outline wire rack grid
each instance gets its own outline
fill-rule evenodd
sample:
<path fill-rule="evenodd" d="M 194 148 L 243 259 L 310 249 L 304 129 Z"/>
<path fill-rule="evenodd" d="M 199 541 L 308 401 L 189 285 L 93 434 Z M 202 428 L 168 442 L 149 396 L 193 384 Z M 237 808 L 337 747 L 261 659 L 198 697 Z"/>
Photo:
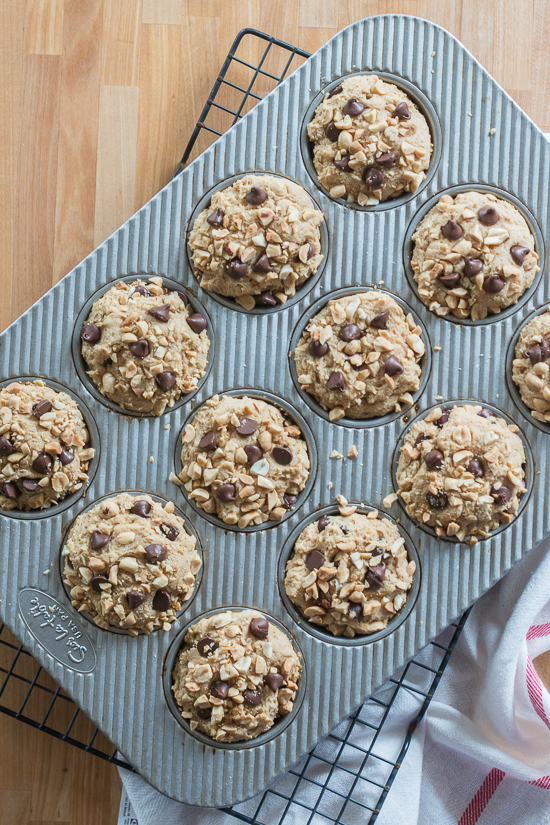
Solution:
<path fill-rule="evenodd" d="M 396 674 L 269 789 L 253 799 L 224 810 L 238 820 L 254 825 L 284 825 L 296 822 L 302 825 L 373 825 L 406 753 L 416 727 L 424 716 L 462 630 L 466 614 Z M 248 28 L 238 32 L 189 140 L 176 174 L 193 158 L 219 137 L 309 56 L 307 52 L 259 31 Z M 4 625 L 0 625 L 0 712 L 128 770 L 132 767 L 24 648 Z M 392 726 L 397 703 L 402 705 L 399 715 L 400 727 L 391 737 L 393 750 L 387 746 L 387 734 Z"/>

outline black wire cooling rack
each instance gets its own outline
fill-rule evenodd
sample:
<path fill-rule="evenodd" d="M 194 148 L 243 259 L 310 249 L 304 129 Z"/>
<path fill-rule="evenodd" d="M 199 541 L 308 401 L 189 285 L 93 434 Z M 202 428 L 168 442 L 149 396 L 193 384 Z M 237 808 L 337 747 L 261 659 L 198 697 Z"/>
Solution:
<path fill-rule="evenodd" d="M 303 825 L 357 825 L 373 825 L 409 746 L 414 731 L 426 711 L 462 630 L 467 613 L 421 653 L 402 668 L 357 710 L 269 789 L 253 799 L 224 810 L 238 820 L 254 825 L 281 825 L 285 822 Z M 237 35 L 187 145 L 178 172 L 193 157 L 203 151 L 309 56 L 308 52 L 248 27 Z M 4 625 L 0 625 L 0 673 L 4 676 L 0 689 L 0 711 L 33 727 L 126 769 L 134 770 L 24 648 Z M 387 732 L 392 726 L 392 711 L 399 700 L 405 698 L 408 718 L 392 737 L 393 752 L 385 741 Z"/>

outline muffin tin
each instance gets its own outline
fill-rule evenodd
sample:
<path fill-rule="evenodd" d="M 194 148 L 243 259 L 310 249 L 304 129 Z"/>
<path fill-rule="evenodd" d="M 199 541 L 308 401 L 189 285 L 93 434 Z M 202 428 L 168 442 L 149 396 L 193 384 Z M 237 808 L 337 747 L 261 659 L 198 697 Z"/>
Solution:
<path fill-rule="evenodd" d="M 225 806 L 256 794 L 293 763 L 549 532 L 547 434 L 519 412 L 505 384 L 506 350 L 518 325 L 534 308 L 550 301 L 546 267 L 528 295 L 509 312 L 476 324 L 451 323 L 430 313 L 414 292 L 403 267 L 408 227 L 415 227 L 427 201 L 457 185 L 494 187 L 515 197 L 531 217 L 542 261 L 544 250 L 540 230 L 548 221 L 548 177 L 550 146 L 540 131 L 452 36 L 429 22 L 408 16 L 384 15 L 360 21 L 339 33 L 185 170 L 0 336 L 0 375 L 19 378 L 31 372 L 76 394 L 89 424 L 96 419 L 101 445 L 86 492 L 86 504 L 126 489 L 173 499 L 196 529 L 204 549 L 202 583 L 171 631 L 136 637 L 101 630 L 73 611 L 59 575 L 59 555 L 66 527 L 85 506 L 83 498 L 53 511 L 21 518 L 0 514 L 0 616 L 27 648 L 145 778 L 167 796 L 196 805 Z M 532 491 L 521 514 L 510 526 L 474 546 L 440 541 L 425 533 L 394 504 L 389 514 L 400 519 L 421 562 L 417 597 L 386 633 L 350 644 L 337 638 L 319 638 L 288 609 L 278 587 L 278 562 L 293 532 L 322 507 L 334 506 L 336 494 L 383 510 L 382 499 L 392 491 L 392 457 L 401 432 L 410 419 L 440 400 L 463 398 L 492 403 L 518 423 L 537 460 Z M 225 749 L 196 740 L 175 719 L 165 693 L 170 651 L 181 643 L 184 627 L 203 612 L 229 605 L 254 607 L 279 619 L 299 644 L 307 673 L 302 703 L 288 727 L 275 726 L 272 737 L 243 748 Z M 332 424 L 305 403 L 293 384 L 288 356 L 293 330 L 317 300 L 328 301 L 338 289 L 379 285 L 401 298 L 426 328 L 432 347 L 432 367 L 415 408 L 387 422 Z M 312 488 L 299 507 L 269 529 L 236 532 L 194 510 L 170 479 L 185 419 L 209 397 L 226 390 L 274 395 L 305 421 L 312 433 Z M 212 188 L 246 171 L 278 173 L 298 181 L 318 203 L 326 217 L 326 264 L 321 275 L 278 310 L 246 313 L 202 291 L 190 268 L 185 243 L 190 216 Z M 128 415 L 95 396 L 71 352 L 71 336 L 81 310 L 97 291 L 134 272 L 157 273 L 179 284 L 210 318 L 210 372 L 196 394 L 157 418 Z M 331 200 L 309 172 L 303 156 L 303 123 L 316 96 L 344 76 L 362 70 L 389 74 L 417 90 L 415 98 L 430 117 L 436 149 L 428 179 L 413 196 L 366 210 Z M 328 458 L 333 450 L 345 457 L 352 444 L 360 451 L 357 460 Z"/>

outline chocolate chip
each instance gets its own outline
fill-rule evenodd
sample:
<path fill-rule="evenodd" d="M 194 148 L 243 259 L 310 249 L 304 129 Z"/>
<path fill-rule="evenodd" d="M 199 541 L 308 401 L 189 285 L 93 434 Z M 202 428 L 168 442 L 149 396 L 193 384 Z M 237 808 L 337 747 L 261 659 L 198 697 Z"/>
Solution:
<path fill-rule="evenodd" d="M 172 602 L 170 593 L 166 590 L 158 590 L 155 594 L 152 604 L 154 610 L 158 612 L 167 612 L 170 608 Z"/>
<path fill-rule="evenodd" d="M 403 373 L 404 369 L 402 365 L 396 357 L 391 354 L 386 360 L 384 368 L 385 373 L 390 377 L 394 375 Z"/>
<path fill-rule="evenodd" d="M 346 103 L 343 108 L 343 114 L 352 117 L 360 115 L 365 109 L 365 105 L 356 99 L 351 97 Z"/>
<path fill-rule="evenodd" d="M 308 246 L 308 250 L 306 258 L 309 260 L 315 255 L 315 251 L 314 246 L 310 243 Z"/>
<path fill-rule="evenodd" d="M 145 339 L 139 339 L 138 341 L 131 343 L 129 348 L 131 353 L 137 358 L 143 359 L 149 355 L 150 351 L 149 342 Z"/>
<path fill-rule="evenodd" d="M 346 388 L 345 380 L 342 372 L 338 371 L 333 371 L 329 377 L 327 383 L 327 388 L 332 391 L 333 390 L 338 390 L 344 392 Z"/>
<path fill-rule="evenodd" d="M 348 535 L 349 533 L 349 528 L 345 525 L 340 525 L 340 529 L 341 531 L 344 535 Z"/>
<path fill-rule="evenodd" d="M 165 547 L 159 544 L 151 544 L 145 547 L 145 555 L 148 562 L 153 563 L 159 562 L 165 560 L 167 556 L 167 551 Z"/>
<path fill-rule="evenodd" d="M 482 408 L 477 414 L 479 416 L 485 418 L 489 418 L 494 416 L 494 413 L 490 410 L 486 408 Z"/>
<path fill-rule="evenodd" d="M 326 514 L 319 519 L 319 520 L 317 524 L 318 528 L 318 532 L 322 532 L 326 528 L 329 523 L 329 518 Z"/>
<path fill-rule="evenodd" d="M 292 509 L 296 504 L 298 496 L 293 494 L 285 493 L 283 497 L 283 506 L 288 510 Z"/>
<path fill-rule="evenodd" d="M 246 445 L 243 449 L 247 456 L 247 464 L 252 465 L 262 457 L 263 453 L 260 447 L 256 445 Z"/>
<path fill-rule="evenodd" d="M 186 307 L 189 303 L 189 300 L 187 296 L 183 291 L 177 290 L 176 293 Z"/>
<path fill-rule="evenodd" d="M 245 194 L 245 199 L 249 204 L 254 205 L 259 205 L 265 202 L 267 198 L 267 194 L 264 189 L 254 186 Z"/>
<path fill-rule="evenodd" d="M 328 93 L 328 99 L 329 99 L 343 91 L 343 87 L 340 85 L 337 86 Z"/>
<path fill-rule="evenodd" d="M 442 509 L 447 505 L 448 501 L 448 497 L 445 493 L 441 492 L 434 494 L 430 492 L 427 493 L 426 498 L 428 505 L 433 509 Z"/>
<path fill-rule="evenodd" d="M 59 460 L 62 466 L 66 466 L 70 464 L 75 458 L 74 454 L 65 448 L 62 448 L 61 452 L 59 455 Z"/>
<path fill-rule="evenodd" d="M 45 400 L 33 404 L 32 411 L 33 415 L 37 418 L 39 418 L 47 412 L 51 411 L 52 407 L 52 402 Z"/>
<path fill-rule="evenodd" d="M 467 471 L 471 473 L 475 478 L 480 478 L 484 476 L 484 471 L 483 467 L 481 463 L 478 459 L 474 458 L 469 461 L 467 467 Z"/>
<path fill-rule="evenodd" d="M 212 430 L 204 435 L 201 439 L 199 443 L 199 449 L 203 450 L 208 452 L 215 451 L 217 447 L 217 435 Z"/>
<path fill-rule="evenodd" d="M 370 322 L 370 326 L 374 328 L 383 330 L 387 329 L 387 325 L 389 317 L 389 311 L 384 309 L 383 311 L 374 316 Z"/>
<path fill-rule="evenodd" d="M 26 492 L 32 493 L 40 491 L 41 487 L 37 479 L 23 479 L 22 484 L 23 490 Z"/>
<path fill-rule="evenodd" d="M 281 674 L 277 673 L 269 672 L 264 677 L 264 682 L 273 693 L 277 693 L 280 687 L 284 684 L 284 680 Z"/>
<path fill-rule="evenodd" d="M 252 419 L 246 418 L 243 419 L 238 427 L 236 427 L 236 431 L 239 435 L 244 436 L 248 436 L 253 434 L 259 426 L 257 422 Z"/>
<path fill-rule="evenodd" d="M 138 591 L 130 591 L 127 595 L 128 604 L 131 610 L 136 609 L 146 601 L 146 594 Z"/>
<path fill-rule="evenodd" d="M 455 287 L 459 281 L 460 277 L 460 273 L 452 271 L 454 272 L 439 275 L 437 278 L 443 286 L 447 289 L 451 289 Z"/>
<path fill-rule="evenodd" d="M 226 264 L 226 268 L 227 274 L 231 277 L 235 279 L 241 278 L 245 276 L 247 272 L 247 264 L 242 262 L 239 257 L 235 257 Z"/>
<path fill-rule="evenodd" d="M 262 687 L 258 687 L 254 689 L 245 689 L 243 692 L 244 701 L 253 706 L 257 706 L 261 703 L 263 695 Z"/>
<path fill-rule="evenodd" d="M 211 686 L 210 691 L 211 695 L 222 700 L 227 698 L 229 689 L 230 686 L 228 682 L 217 680 Z"/>
<path fill-rule="evenodd" d="M 361 604 L 355 603 L 350 603 L 348 609 L 348 616 L 357 620 L 362 617 L 363 612 Z"/>
<path fill-rule="evenodd" d="M 259 295 L 255 296 L 255 301 L 257 305 L 273 307 L 277 304 L 277 300 L 272 292 L 266 291 Z"/>
<path fill-rule="evenodd" d="M 151 509 L 151 505 L 148 501 L 144 500 L 139 500 L 134 503 L 129 512 L 133 514 L 137 515 L 143 518 L 148 518 Z"/>
<path fill-rule="evenodd" d="M 339 137 L 340 131 L 336 127 L 334 121 L 330 121 L 327 125 L 325 129 L 325 134 L 331 142 L 337 142 Z"/>
<path fill-rule="evenodd" d="M 491 226 L 497 223 L 499 219 L 499 213 L 494 207 L 490 206 L 484 206 L 479 209 L 477 214 L 479 221 L 483 224 L 487 226 Z"/>
<path fill-rule="evenodd" d="M 392 168 L 396 166 L 398 162 L 397 153 L 393 150 L 389 151 L 381 154 L 376 160 L 378 164 L 386 168 Z"/>
<path fill-rule="evenodd" d="M 438 450 L 431 450 L 426 454 L 424 459 L 427 467 L 430 469 L 438 469 L 442 467 L 444 461 L 444 457 L 443 453 Z"/>
<path fill-rule="evenodd" d="M 445 224 L 441 228 L 441 233 L 446 239 L 451 240 L 457 240 L 463 236 L 464 232 L 461 226 L 455 220 L 451 219 Z"/>
<path fill-rule="evenodd" d="M 16 500 L 22 493 L 14 482 L 5 482 L 2 486 L 2 492 L 4 496 L 12 500 Z"/>
<path fill-rule="evenodd" d="M 415 448 L 416 447 L 421 443 L 426 440 L 431 440 L 431 436 L 429 436 L 421 432 L 416 438 L 414 444 Z"/>
<path fill-rule="evenodd" d="M 101 549 L 107 545 L 111 540 L 111 536 L 96 530 L 94 530 L 91 535 L 90 540 L 92 550 L 97 550 Z"/>
<path fill-rule="evenodd" d="M 286 446 L 277 446 L 273 448 L 272 453 L 273 459 L 280 465 L 285 466 L 290 464 L 293 458 L 293 454 L 289 447 L 285 445 Z"/>
<path fill-rule="evenodd" d="M 109 580 L 107 576 L 100 574 L 93 577 L 91 581 L 91 587 L 95 592 L 102 593 L 103 591 L 100 586 L 102 584 L 108 584 Z M 145 596 L 143 596 L 143 600 L 145 600 Z M 129 596 L 133 594 L 130 593 Z"/>
<path fill-rule="evenodd" d="M 112 359 L 110 357 L 104 360 L 103 363 L 103 367 L 106 369 L 108 369 L 113 363 Z"/>
<path fill-rule="evenodd" d="M 543 341 L 539 344 L 535 344 L 530 348 L 524 352 L 524 356 L 528 358 L 533 366 L 547 359 L 549 354 L 549 349 L 548 345 L 546 341 Z"/>
<path fill-rule="evenodd" d="M 502 484 L 497 491 L 494 487 L 491 491 L 493 498 L 496 506 L 501 506 L 507 504 L 510 500 L 512 496 L 512 491 L 506 485 Z"/>
<path fill-rule="evenodd" d="M 0 436 L 0 455 L 7 456 L 14 452 L 15 448 L 12 442 L 5 436 Z"/>
<path fill-rule="evenodd" d="M 199 705 L 195 707 L 198 718 L 202 720 L 206 720 L 210 718 L 212 714 L 212 707 L 208 705 L 208 706 Z"/>
<path fill-rule="evenodd" d="M 166 371 L 155 376 L 155 381 L 157 385 L 162 392 L 167 392 L 175 385 L 176 381 L 176 376 L 171 371 Z"/>
<path fill-rule="evenodd" d="M 330 592 L 324 593 L 321 590 L 315 602 L 328 611 L 332 605 L 332 596 Z"/>
<path fill-rule="evenodd" d="M 46 453 L 40 453 L 37 457 L 33 462 L 32 466 L 35 471 L 44 475 L 49 474 L 52 468 L 52 458 Z"/>
<path fill-rule="evenodd" d="M 308 353 L 314 357 L 318 358 L 322 357 L 327 353 L 328 349 L 328 343 L 321 343 L 318 339 L 312 338 L 308 345 Z"/>
<path fill-rule="evenodd" d="M 223 225 L 224 211 L 220 208 L 216 208 L 215 211 L 208 215 L 206 219 L 208 224 L 214 227 L 222 227 Z"/>
<path fill-rule="evenodd" d="M 478 258 L 466 257 L 465 260 L 463 272 L 466 277 L 472 278 L 479 274 L 483 268 L 484 264 L 482 260 Z"/>
<path fill-rule="evenodd" d="M 369 587 L 376 589 L 379 589 L 382 585 L 385 577 L 386 567 L 385 562 L 381 562 L 377 565 L 368 567 L 366 574 L 366 581 Z"/>
<path fill-rule="evenodd" d="M 400 120 L 407 120 L 411 119 L 410 111 L 406 102 L 402 101 L 397 105 L 392 114 L 392 118 L 396 117 Z"/>
<path fill-rule="evenodd" d="M 170 304 L 166 304 L 159 307 L 153 307 L 148 310 L 149 314 L 159 321 L 164 323 L 168 322 L 170 314 Z"/>
<path fill-rule="evenodd" d="M 486 293 L 491 294 L 495 294 L 501 291 L 505 286 L 505 281 L 498 275 L 494 274 L 485 278 L 483 282 L 483 287 Z"/>
<path fill-rule="evenodd" d="M 223 502 L 227 503 L 235 501 L 235 495 L 236 491 L 235 484 L 227 483 L 222 485 L 217 489 L 216 494 L 218 499 Z"/>
<path fill-rule="evenodd" d="M 87 343 L 91 345 L 95 344 L 100 340 L 101 336 L 101 329 L 96 325 L 92 323 L 87 323 L 82 326 L 80 335 L 81 339 Z"/>
<path fill-rule="evenodd" d="M 333 162 L 335 167 L 342 171 L 349 172 L 350 170 L 349 163 L 350 157 L 346 154 L 342 155 L 340 160 L 333 159 L 335 160 Z"/>
<path fill-rule="evenodd" d="M 203 314 L 199 313 L 194 313 L 186 319 L 188 325 L 196 334 L 200 334 L 204 330 L 207 328 L 207 319 Z"/>
<path fill-rule="evenodd" d="M 366 168 L 363 177 L 364 181 L 368 188 L 372 189 L 376 189 L 383 185 L 384 179 L 384 175 L 380 170 L 373 166 Z"/>
<path fill-rule="evenodd" d="M 520 245 L 513 245 L 510 249 L 511 256 L 514 261 L 518 266 L 522 266 L 523 263 L 530 250 L 528 247 Z"/>
<path fill-rule="evenodd" d="M 307 567 L 311 571 L 317 569 L 323 566 L 325 562 L 325 555 L 316 549 L 307 554 L 305 562 Z"/>
<path fill-rule="evenodd" d="M 148 297 L 152 295 L 152 294 L 148 288 L 142 285 L 138 285 L 134 290 L 132 297 L 136 294 L 141 295 L 145 297 Z"/>
<path fill-rule="evenodd" d="M 174 526 L 170 524 L 166 523 L 161 523 L 159 526 L 160 531 L 171 541 L 175 541 L 179 535 L 180 531 Z"/>
<path fill-rule="evenodd" d="M 339 333 L 339 337 L 341 341 L 349 342 L 353 340 L 357 340 L 361 338 L 363 334 L 362 330 L 358 326 L 354 324 L 348 324 L 341 328 Z"/>
<path fill-rule="evenodd" d="M 450 415 L 450 409 L 444 409 L 439 419 L 432 422 L 436 427 L 441 428 L 448 422 Z"/>
<path fill-rule="evenodd" d="M 264 273 L 273 272 L 274 270 L 266 254 L 264 252 L 256 262 L 253 267 L 253 272 L 260 273 Z"/>
<path fill-rule="evenodd" d="M 249 631 L 255 638 L 260 639 L 264 639 L 268 638 L 269 630 L 269 624 L 266 618 L 262 616 L 257 616 L 250 621 L 249 627 Z"/>
<path fill-rule="evenodd" d="M 219 646 L 218 641 L 208 636 L 206 636 L 197 641 L 197 650 L 201 656 L 206 656 L 209 654 L 214 652 Z"/>

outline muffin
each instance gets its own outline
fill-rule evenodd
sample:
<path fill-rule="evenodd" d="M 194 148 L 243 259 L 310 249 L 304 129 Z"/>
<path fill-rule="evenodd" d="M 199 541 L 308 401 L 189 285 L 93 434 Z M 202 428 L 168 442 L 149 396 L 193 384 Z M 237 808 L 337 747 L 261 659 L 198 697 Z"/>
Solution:
<path fill-rule="evenodd" d="M 524 467 L 526 459 L 523 443 L 518 433 L 519 429 L 480 405 L 466 405 L 432 409 L 423 420 L 413 423 L 406 435 L 400 451 L 397 473 L 398 492 L 406 506 L 406 512 L 419 523 L 434 528 L 437 535 L 453 537 L 475 543 L 478 537 L 485 538 L 500 525 L 510 524 L 517 513 L 522 495 L 526 492 Z"/>
<path fill-rule="evenodd" d="M 386 293 L 374 290 L 346 296 L 331 301 L 309 321 L 294 352 L 297 373 L 301 388 L 312 395 L 325 410 L 329 410 L 330 420 L 336 421 L 345 416 L 354 419 L 365 419 L 382 416 L 393 411 L 400 411 L 402 404 L 409 405 L 413 403 L 412 393 L 419 389 L 421 372 L 420 361 L 426 350 L 420 328 L 409 313 L 406 317 L 400 306 Z"/>
<path fill-rule="evenodd" d="M 101 393 L 125 410 L 144 414 L 161 415 L 167 407 L 172 407 L 180 397 L 197 389 L 197 383 L 205 373 L 210 345 L 207 329 L 207 320 L 203 314 L 194 312 L 184 292 L 170 290 L 163 286 L 162 278 L 155 276 L 147 280 L 137 279 L 131 283 L 119 282 L 96 300 L 81 331 L 82 353 L 90 377 Z"/>
<path fill-rule="evenodd" d="M 346 516 L 337 515 L 323 516 L 317 521 L 311 522 L 300 534 L 295 544 L 293 554 L 287 562 L 284 584 L 287 595 L 308 621 L 329 631 L 336 636 L 354 637 L 373 633 L 386 627 L 390 621 L 403 607 L 412 584 L 416 567 L 415 561 L 408 559 L 405 540 L 393 522 L 386 518 L 379 518 L 375 510 L 366 515 L 356 512 Z"/>
<path fill-rule="evenodd" d="M 14 381 L 0 390 L 0 508 L 4 510 L 16 509 L 26 511 L 46 509 L 57 504 L 67 496 L 79 490 L 88 479 L 87 471 L 96 451 L 89 445 L 89 433 L 78 405 L 69 394 L 52 389 L 40 380 L 25 383 Z"/>
<path fill-rule="evenodd" d="M 228 610 L 199 619 L 186 633 L 185 644 L 179 654 L 174 668 L 172 690 L 183 717 L 193 730 L 198 730 L 221 744 L 253 739 L 271 728 L 277 720 L 293 710 L 302 670 L 300 658 L 287 635 L 263 615 L 253 610 Z"/>
<path fill-rule="evenodd" d="M 140 632 L 148 634 L 160 626 L 168 632 L 185 602 L 193 595 L 201 562 L 195 537 L 187 532 L 183 520 L 175 513 L 172 501 L 163 505 L 147 495 L 123 493 L 99 503 L 76 518 L 63 548 L 64 571 L 63 576 L 75 608 L 90 614 L 95 624 L 104 629 L 111 627 L 123 629 L 134 637 Z"/>
<path fill-rule="evenodd" d="M 223 522 L 243 528 L 282 519 L 295 504 L 309 477 L 310 463 L 306 444 L 298 427 L 293 423 L 275 406 L 257 398 L 224 396 L 213 396 L 197 413 L 182 435 L 183 445 L 181 455 L 183 467 L 179 477 L 192 501 L 207 513 L 217 515 Z"/>
<path fill-rule="evenodd" d="M 209 207 L 201 212 L 193 224 L 189 237 L 195 273 L 203 289 L 233 298 L 248 311 L 256 306 L 271 307 L 285 302 L 295 294 L 297 288 L 318 270 L 322 260 L 319 225 L 323 222 L 323 213 L 316 209 L 309 195 L 301 186 L 285 178 L 268 175 L 247 175 L 213 195 Z"/>
<path fill-rule="evenodd" d="M 306 131 L 313 148 L 313 161 L 320 183 L 333 198 L 344 198 L 350 203 L 356 202 L 361 206 L 372 206 L 407 192 L 415 192 L 426 176 L 432 152 L 431 134 L 425 116 L 401 89 L 373 74 L 353 76 L 341 81 L 340 85 L 325 95 Z"/>
<path fill-rule="evenodd" d="M 550 370 L 548 360 L 550 356 L 550 306 L 546 311 L 534 318 L 522 329 L 515 350 L 515 358 L 513 362 L 513 380 L 517 384 L 523 401 L 530 408 L 535 419 L 546 424 L 550 422 Z"/>
<path fill-rule="evenodd" d="M 420 296 L 429 308 L 439 316 L 452 315 L 461 319 L 470 318 L 477 321 L 513 305 L 531 285 L 539 269 L 533 236 L 524 217 L 514 205 L 489 193 L 470 191 L 459 193 L 454 198 L 445 194 L 422 220 L 411 238 L 415 244 L 411 263 Z"/>

